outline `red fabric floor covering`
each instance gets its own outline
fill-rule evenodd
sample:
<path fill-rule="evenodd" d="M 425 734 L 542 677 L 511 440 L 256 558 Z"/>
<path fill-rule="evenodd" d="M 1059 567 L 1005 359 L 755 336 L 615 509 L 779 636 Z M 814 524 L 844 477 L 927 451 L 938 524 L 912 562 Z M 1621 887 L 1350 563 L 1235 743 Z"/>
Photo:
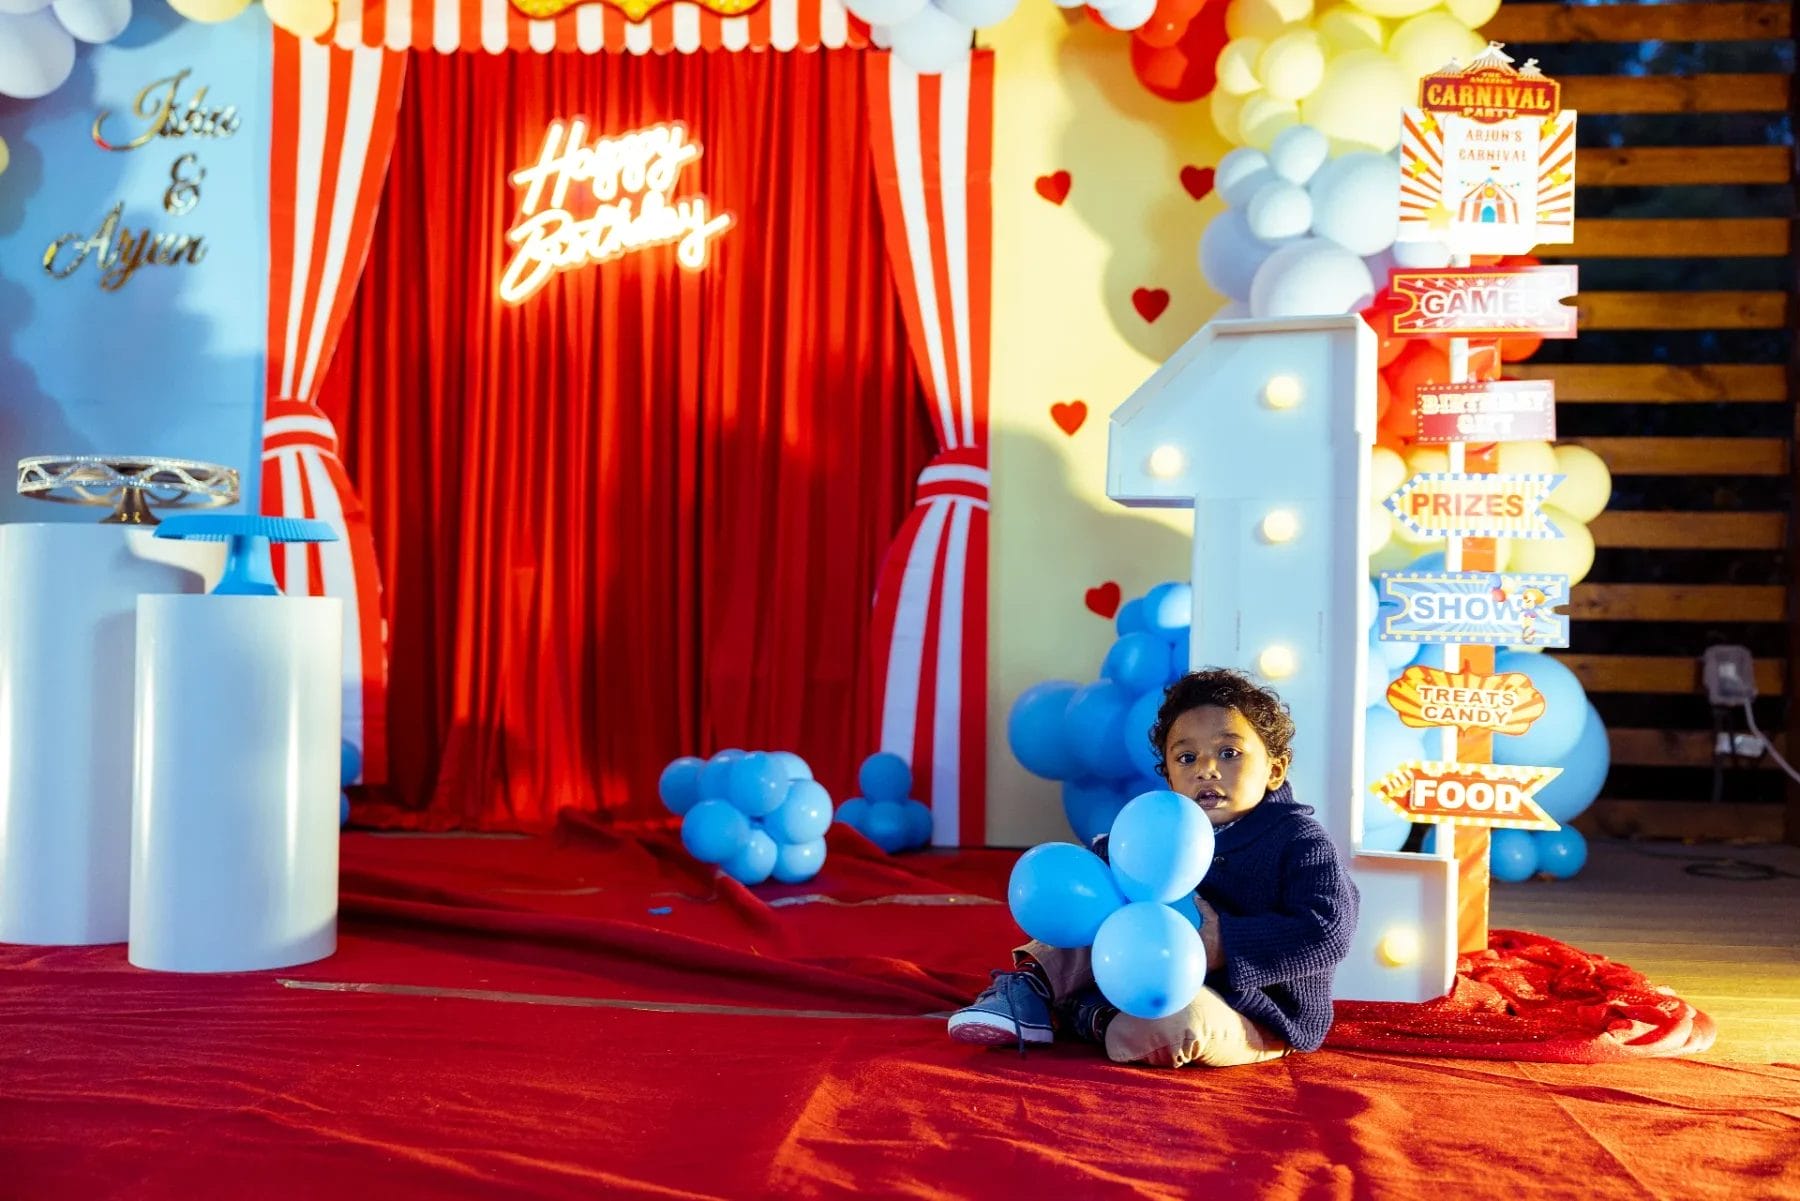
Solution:
<path fill-rule="evenodd" d="M 1437 1058 L 1333 1049 L 1246 1069 L 1168 1073 L 1112 1065 L 1083 1045 L 1016 1053 L 954 1046 L 931 1014 L 964 1002 L 1018 937 L 1000 897 L 1012 854 L 932 854 L 889 859 L 837 828 L 825 872 L 807 885 L 749 890 L 709 879 L 666 834 L 628 841 L 570 822 L 552 839 L 345 837 L 341 950 L 329 960 L 288 971 L 198 978 L 137 971 L 120 948 L 0 948 L 0 1192 L 6 1198 L 465 1197 L 1127 1196 L 1616 1198 L 1800 1196 L 1800 1069 L 1647 1058 L 1596 1065 Z M 1585 986 L 1589 1034 L 1635 1014 L 1661 1051 L 1699 1044 L 1633 975 L 1542 939 L 1506 935 L 1446 1002 L 1462 1012 L 1425 1021 L 1429 1045 L 1389 1008 L 1340 1011 L 1339 1041 L 1476 1054 L 1506 1036 L 1518 1055 L 1597 1041 L 1562 1034 L 1500 1020 L 1518 999 L 1561 980 L 1572 1013 Z M 1487 1023 L 1482 1038 L 1448 1037 L 1458 1024 Z"/>

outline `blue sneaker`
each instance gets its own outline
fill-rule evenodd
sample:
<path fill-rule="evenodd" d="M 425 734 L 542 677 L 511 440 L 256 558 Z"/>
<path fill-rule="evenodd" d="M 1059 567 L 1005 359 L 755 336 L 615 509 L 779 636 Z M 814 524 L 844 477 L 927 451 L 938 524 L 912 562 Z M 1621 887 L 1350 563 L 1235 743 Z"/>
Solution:
<path fill-rule="evenodd" d="M 993 971 L 991 984 L 968 1006 L 951 1015 L 948 1024 L 949 1035 L 954 1041 L 987 1046 L 1003 1045 L 1016 1042 L 1022 1051 L 1026 1044 L 1047 1044 L 1053 1041 L 1050 1002 L 1047 989 L 1033 972 L 1025 971 Z"/>

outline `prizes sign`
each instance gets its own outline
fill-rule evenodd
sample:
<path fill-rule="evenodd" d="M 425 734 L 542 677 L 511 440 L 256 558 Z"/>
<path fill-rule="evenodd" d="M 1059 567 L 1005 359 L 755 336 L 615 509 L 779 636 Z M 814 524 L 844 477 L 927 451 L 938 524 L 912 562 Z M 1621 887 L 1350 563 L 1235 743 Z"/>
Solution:
<path fill-rule="evenodd" d="M 1563 534 L 1542 512 L 1541 507 L 1548 494 L 1563 481 L 1563 475 L 1544 473 L 1484 474 L 1452 473 L 1423 473 L 1413 476 L 1383 502 L 1413 535 L 1428 540 L 1443 536 L 1513 538 L 1532 540 L 1560 538 Z"/>
<path fill-rule="evenodd" d="M 1466 67 L 1448 69 L 1420 80 L 1419 107 L 1404 110 L 1401 149 L 1403 187 L 1399 241 L 1445 242 L 1465 254 L 1526 254 L 1538 245 L 1573 241 L 1576 113 L 1560 111 L 1560 86 L 1539 71 L 1533 59 L 1517 70 L 1496 42 Z"/>
<path fill-rule="evenodd" d="M 500 282 L 500 298 L 512 304 L 526 300 L 560 272 L 607 261 L 653 246 L 675 243 L 678 262 L 689 271 L 706 266 L 712 242 L 733 224 L 730 214 L 711 215 L 706 196 L 671 197 L 685 167 L 700 157 L 702 147 L 689 141 L 682 123 L 665 123 L 587 144 L 586 120 L 575 118 L 550 124 L 536 163 L 511 174 L 510 183 L 521 192 L 518 220 L 506 237 L 515 249 Z M 578 217 L 569 206 L 578 198 L 592 201 Z M 572 184 L 584 185 L 571 197 Z"/>
<path fill-rule="evenodd" d="M 1407 668 L 1387 689 L 1387 699 L 1403 723 L 1414 728 L 1447 727 L 1484 730 L 1507 735 L 1522 735 L 1545 712 L 1546 700 L 1525 674 L 1513 672 L 1495 676 L 1452 672 L 1416 664 Z"/>
<path fill-rule="evenodd" d="M 1562 772 L 1559 768 L 1409 760 L 1371 787 L 1379 797 L 1409 821 L 1425 823 L 1530 830 L 1555 830 L 1561 827 L 1532 799 L 1536 792 Z"/>

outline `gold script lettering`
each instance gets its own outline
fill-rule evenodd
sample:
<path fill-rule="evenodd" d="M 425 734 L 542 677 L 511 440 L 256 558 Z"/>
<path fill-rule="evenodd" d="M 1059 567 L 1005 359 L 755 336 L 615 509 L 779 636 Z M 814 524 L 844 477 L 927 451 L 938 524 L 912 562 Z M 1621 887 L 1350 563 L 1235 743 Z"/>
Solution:
<path fill-rule="evenodd" d="M 142 147 L 158 136 L 171 138 L 194 137 L 227 138 L 233 136 L 242 124 L 235 106 L 213 109 L 203 108 L 209 89 L 204 85 L 182 106 L 179 90 L 191 72 L 188 68 L 174 75 L 154 81 L 142 88 L 134 100 L 133 113 L 146 123 L 136 137 L 116 145 L 103 136 L 102 127 L 112 113 L 103 109 L 93 123 L 91 137 L 98 147 L 111 151 L 127 151 Z"/>
<path fill-rule="evenodd" d="M 46 273 L 57 279 L 69 278 L 91 255 L 100 273 L 100 286 L 106 291 L 118 291 L 146 262 L 156 265 L 198 264 L 205 256 L 204 240 L 200 236 L 153 233 L 149 230 L 134 231 L 121 225 L 123 201 L 113 206 L 93 236 L 83 239 L 79 234 L 66 234 L 54 240 L 45 251 L 42 265 Z"/>
<path fill-rule="evenodd" d="M 705 267 L 711 242 L 733 224 L 730 214 L 710 215 L 706 196 L 670 197 L 684 167 L 700 157 L 701 147 L 686 140 L 686 127 L 679 123 L 661 124 L 586 145 L 586 121 L 577 118 L 550 124 L 536 164 L 514 172 L 509 181 L 521 191 L 519 219 L 506 236 L 516 249 L 501 278 L 500 296 L 509 303 L 520 303 L 538 291 L 558 272 L 612 260 L 648 246 L 674 243 L 679 264 L 690 271 Z M 571 185 L 581 183 L 596 205 L 590 216 L 578 218 L 567 209 Z"/>

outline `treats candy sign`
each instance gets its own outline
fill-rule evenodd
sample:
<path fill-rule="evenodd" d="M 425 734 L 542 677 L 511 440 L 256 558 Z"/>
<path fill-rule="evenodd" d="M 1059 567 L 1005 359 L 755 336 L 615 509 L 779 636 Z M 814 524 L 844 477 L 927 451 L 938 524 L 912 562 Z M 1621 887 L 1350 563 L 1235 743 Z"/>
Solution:
<path fill-rule="evenodd" d="M 1573 240 L 1576 113 L 1560 111 L 1560 85 L 1541 74 L 1533 60 L 1516 70 L 1497 42 L 1466 67 L 1451 66 L 1420 81 L 1420 107 L 1404 109 L 1401 146 L 1402 200 L 1399 240 L 1441 242 L 1468 254 L 1522 254 L 1543 243 L 1567 243 Z"/>
<path fill-rule="evenodd" d="M 1387 688 L 1387 700 L 1405 725 L 1416 728 L 1449 727 L 1484 730 L 1507 735 L 1523 735 L 1545 711 L 1546 701 L 1527 676 L 1518 672 L 1490 675 L 1450 672 L 1424 665 L 1412 665 Z"/>

